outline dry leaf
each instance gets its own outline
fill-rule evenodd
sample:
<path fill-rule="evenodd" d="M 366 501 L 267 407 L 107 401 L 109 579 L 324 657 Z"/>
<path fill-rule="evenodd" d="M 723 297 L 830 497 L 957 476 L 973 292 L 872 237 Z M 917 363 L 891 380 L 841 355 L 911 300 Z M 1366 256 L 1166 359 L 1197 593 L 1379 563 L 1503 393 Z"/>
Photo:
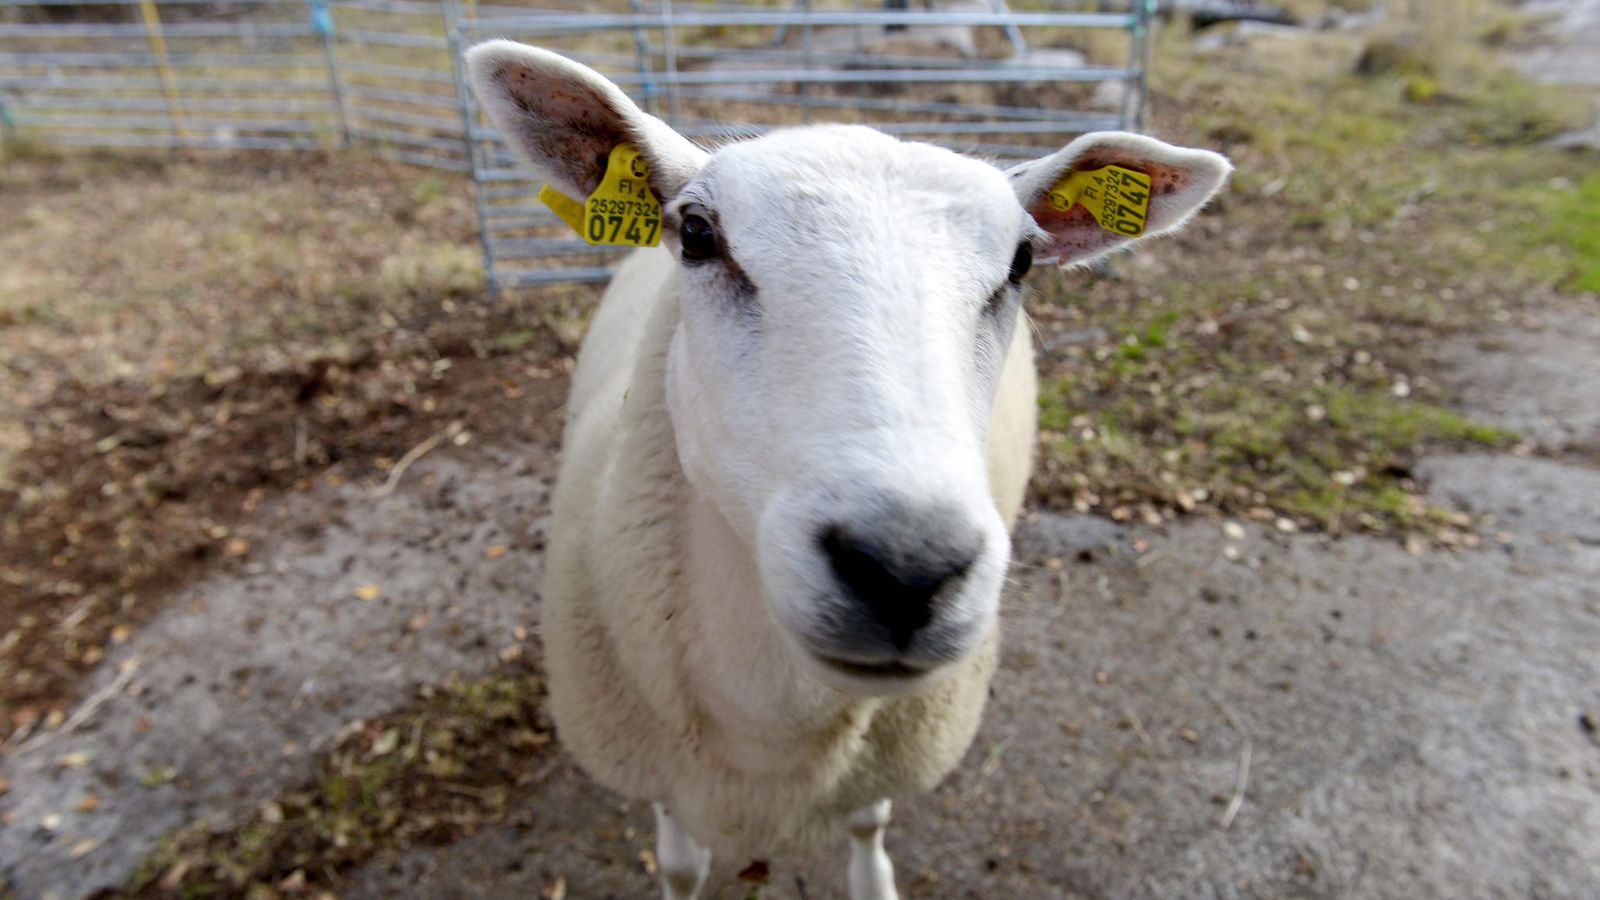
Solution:
<path fill-rule="evenodd" d="M 176 891 L 191 867 L 191 863 L 186 860 L 181 860 L 168 869 L 162 876 L 158 883 L 158 887 L 164 891 L 171 892 Z"/>
<path fill-rule="evenodd" d="M 398 747 L 399 733 L 397 729 L 391 728 L 386 730 L 373 742 L 372 753 L 376 756 L 382 756 L 391 753 Z"/>
<path fill-rule="evenodd" d="M 484 552 L 484 557 L 491 560 L 500 558 L 508 552 L 509 548 L 505 545 L 493 545 L 486 548 Z"/>
<path fill-rule="evenodd" d="M 376 584 L 368 584 L 356 588 L 353 593 L 356 598 L 365 601 L 371 601 L 376 599 L 381 596 L 382 590 L 380 586 Z"/>
<path fill-rule="evenodd" d="M 76 811 L 80 813 L 91 813 L 96 811 L 101 804 L 101 800 L 98 795 L 91 793 L 86 795 L 76 808 Z"/>

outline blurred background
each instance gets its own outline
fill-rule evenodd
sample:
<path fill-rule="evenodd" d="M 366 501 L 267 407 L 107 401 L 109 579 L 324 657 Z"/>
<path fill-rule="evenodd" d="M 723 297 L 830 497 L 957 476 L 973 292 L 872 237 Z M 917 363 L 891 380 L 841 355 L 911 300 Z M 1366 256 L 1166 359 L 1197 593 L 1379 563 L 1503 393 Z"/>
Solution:
<path fill-rule="evenodd" d="M 582 57 L 695 139 L 714 143 L 806 121 L 860 121 L 1004 162 L 1046 154 L 1086 130 L 1126 128 L 1227 153 L 1239 169 L 1230 188 L 1183 234 L 1089 269 L 1030 276 L 1041 378 L 1039 458 L 1004 615 L 1006 651 L 980 741 L 939 793 L 899 806 L 889 845 L 906 897 L 1589 897 L 1600 877 L 1600 443 L 1600 3 L 1584 0 L 764 3 L 583 2 L 548 8 L 427 0 L 0 0 L 0 885 L 0 896 L 642 896 L 654 891 L 651 816 L 588 783 L 561 753 L 542 708 L 536 593 L 568 371 L 615 253 L 588 249 L 546 213 L 459 81 L 458 50 L 486 37 L 510 36 Z M 718 862 L 712 897 L 827 897 L 842 891 L 842 858 Z"/>

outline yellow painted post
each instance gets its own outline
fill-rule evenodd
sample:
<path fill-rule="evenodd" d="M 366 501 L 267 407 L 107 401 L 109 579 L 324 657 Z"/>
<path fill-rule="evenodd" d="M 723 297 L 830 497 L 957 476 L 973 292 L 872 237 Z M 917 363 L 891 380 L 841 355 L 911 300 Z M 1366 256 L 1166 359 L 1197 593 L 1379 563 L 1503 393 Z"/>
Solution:
<path fill-rule="evenodd" d="M 138 0 L 157 70 L 161 80 L 170 119 L 173 123 L 174 133 L 180 144 L 185 142 L 187 135 L 181 124 L 182 119 L 175 75 L 172 69 L 159 14 L 154 0 Z"/>

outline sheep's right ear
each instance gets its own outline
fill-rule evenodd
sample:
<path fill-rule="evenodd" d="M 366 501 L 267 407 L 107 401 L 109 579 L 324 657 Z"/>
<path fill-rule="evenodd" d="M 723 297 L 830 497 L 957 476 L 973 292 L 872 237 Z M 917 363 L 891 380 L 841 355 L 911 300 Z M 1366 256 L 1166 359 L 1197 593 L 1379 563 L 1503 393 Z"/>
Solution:
<path fill-rule="evenodd" d="M 472 47 L 464 56 L 473 89 L 494 124 L 508 142 L 546 182 L 567 195 L 581 199 L 593 192 L 603 178 L 611 149 L 623 142 L 633 143 L 650 166 L 650 181 L 657 198 L 664 202 L 674 196 L 703 165 L 708 155 L 659 119 L 644 112 L 613 83 L 594 70 L 549 51 L 506 40 L 493 40 Z"/>

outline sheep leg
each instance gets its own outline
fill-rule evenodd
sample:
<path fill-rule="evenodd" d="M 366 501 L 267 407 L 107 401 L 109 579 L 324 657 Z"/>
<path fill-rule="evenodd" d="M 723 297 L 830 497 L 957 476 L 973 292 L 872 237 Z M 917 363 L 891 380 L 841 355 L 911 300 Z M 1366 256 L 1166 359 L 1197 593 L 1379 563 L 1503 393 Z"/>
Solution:
<path fill-rule="evenodd" d="M 692 836 L 679 825 L 662 803 L 653 803 L 657 824 L 657 855 L 664 900 L 696 900 L 708 874 L 711 857 L 710 851 L 697 843 Z"/>
<path fill-rule="evenodd" d="M 883 836 L 891 814 L 891 801 L 886 799 L 854 812 L 849 821 L 851 848 L 848 876 L 850 900 L 899 900 L 894 884 L 893 868 L 884 848 Z"/>

